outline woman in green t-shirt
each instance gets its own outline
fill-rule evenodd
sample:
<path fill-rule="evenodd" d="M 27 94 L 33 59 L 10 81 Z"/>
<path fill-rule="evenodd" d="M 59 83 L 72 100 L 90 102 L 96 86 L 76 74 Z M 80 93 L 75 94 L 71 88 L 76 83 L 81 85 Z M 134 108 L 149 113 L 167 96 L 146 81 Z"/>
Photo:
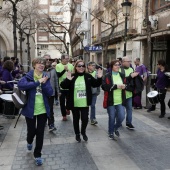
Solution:
<path fill-rule="evenodd" d="M 75 74 L 70 74 L 72 73 L 68 71 L 66 79 L 59 85 L 64 89 L 69 89 L 69 93 L 67 102 L 66 106 L 68 110 L 72 110 L 73 116 L 73 122 L 74 130 L 76 135 L 76 139 L 79 143 L 81 140 L 80 135 L 79 124 L 80 116 L 81 118 L 82 124 L 81 129 L 81 133 L 83 137 L 83 139 L 87 142 L 88 138 L 86 134 L 86 128 L 88 123 L 89 105 L 91 105 L 92 99 L 92 94 L 91 87 L 97 87 L 101 85 L 102 81 L 102 76 L 103 74 L 101 69 L 98 70 L 98 76 L 96 80 L 92 75 L 91 75 L 85 72 L 85 65 L 84 61 L 80 60 L 79 60 L 75 63 L 74 70 Z"/>
<path fill-rule="evenodd" d="M 120 64 L 118 60 L 115 60 L 111 62 L 111 67 L 112 71 L 111 73 L 107 73 L 104 78 L 102 84 L 102 88 L 104 91 L 104 107 L 107 108 L 108 116 L 109 114 L 108 129 L 109 137 L 110 139 L 114 139 L 114 132 L 116 136 L 119 136 L 119 132 L 118 129 L 121 125 L 124 119 L 125 115 L 124 107 L 122 105 L 124 102 L 126 98 L 125 97 L 125 91 L 126 87 L 125 80 L 133 77 L 139 73 L 133 73 L 128 77 L 125 79 L 125 75 L 119 72 Z M 116 119 L 116 123 L 115 121 Z"/>
<path fill-rule="evenodd" d="M 28 151 L 31 151 L 33 147 L 33 142 L 35 137 L 36 139 L 35 146 L 33 155 L 34 155 L 36 165 L 40 166 L 44 163 L 41 157 L 42 153 L 41 152 L 43 146 L 44 132 L 45 126 L 47 119 L 50 115 L 50 108 L 48 102 L 48 97 L 52 96 L 53 92 L 50 82 L 48 77 L 43 71 L 45 67 L 45 61 L 44 59 L 39 57 L 40 58 L 34 58 L 32 62 L 32 67 L 33 65 L 34 70 L 29 71 L 18 83 L 18 86 L 20 90 L 26 91 L 27 95 L 27 101 L 26 105 L 22 108 L 21 113 L 21 114 L 25 116 L 27 127 L 27 147 Z"/>

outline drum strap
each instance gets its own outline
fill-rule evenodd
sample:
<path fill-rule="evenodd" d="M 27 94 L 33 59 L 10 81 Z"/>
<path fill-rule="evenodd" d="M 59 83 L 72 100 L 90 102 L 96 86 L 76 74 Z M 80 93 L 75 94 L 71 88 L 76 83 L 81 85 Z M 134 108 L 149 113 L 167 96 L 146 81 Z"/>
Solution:
<path fill-rule="evenodd" d="M 14 128 L 16 128 L 16 126 L 21 115 L 21 112 L 20 112 L 16 121 Z"/>

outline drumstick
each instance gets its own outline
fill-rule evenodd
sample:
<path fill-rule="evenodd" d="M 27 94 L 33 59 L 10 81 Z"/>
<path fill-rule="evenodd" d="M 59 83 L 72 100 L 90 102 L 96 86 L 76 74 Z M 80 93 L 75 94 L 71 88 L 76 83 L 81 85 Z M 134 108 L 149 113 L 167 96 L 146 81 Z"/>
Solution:
<path fill-rule="evenodd" d="M 12 81 L 8 81 L 5 83 L 17 82 L 19 81 L 14 80 Z"/>

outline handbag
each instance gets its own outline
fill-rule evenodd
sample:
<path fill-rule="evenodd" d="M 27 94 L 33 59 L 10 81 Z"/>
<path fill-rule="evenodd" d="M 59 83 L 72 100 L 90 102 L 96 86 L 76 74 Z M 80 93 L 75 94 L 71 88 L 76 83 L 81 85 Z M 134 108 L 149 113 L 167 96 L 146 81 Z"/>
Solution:
<path fill-rule="evenodd" d="M 13 89 L 15 90 L 14 91 L 12 95 L 12 99 L 14 104 L 16 108 L 20 109 L 24 107 L 27 102 L 27 96 L 26 91 L 22 91 L 17 87 Z"/>

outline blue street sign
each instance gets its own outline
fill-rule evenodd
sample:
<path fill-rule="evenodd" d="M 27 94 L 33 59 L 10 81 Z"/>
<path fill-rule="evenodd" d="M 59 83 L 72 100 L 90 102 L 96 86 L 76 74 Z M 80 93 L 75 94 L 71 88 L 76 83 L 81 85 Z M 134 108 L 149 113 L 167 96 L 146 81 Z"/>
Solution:
<path fill-rule="evenodd" d="M 98 51 L 102 51 L 102 46 L 87 46 L 83 48 L 85 49 L 83 50 L 88 51 L 95 51 L 93 52 Z"/>

